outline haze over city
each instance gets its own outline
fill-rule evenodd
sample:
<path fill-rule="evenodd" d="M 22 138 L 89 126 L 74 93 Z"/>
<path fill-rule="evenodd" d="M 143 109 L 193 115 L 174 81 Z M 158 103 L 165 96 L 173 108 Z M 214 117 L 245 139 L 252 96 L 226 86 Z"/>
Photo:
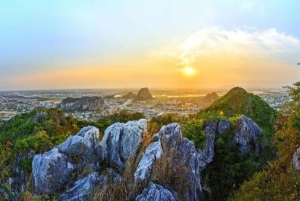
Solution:
<path fill-rule="evenodd" d="M 300 66 L 296 64 L 300 61 L 300 21 L 299 14 L 300 2 L 291 0 L 283 1 L 209 1 L 201 0 L 179 1 L 40 1 L 5 1 L 0 5 L 0 90 L 29 90 L 52 89 L 97 88 L 138 88 L 146 86 L 150 88 L 218 88 L 229 89 L 235 86 L 247 88 L 280 88 L 285 85 L 289 85 L 298 80 L 300 76 Z"/>

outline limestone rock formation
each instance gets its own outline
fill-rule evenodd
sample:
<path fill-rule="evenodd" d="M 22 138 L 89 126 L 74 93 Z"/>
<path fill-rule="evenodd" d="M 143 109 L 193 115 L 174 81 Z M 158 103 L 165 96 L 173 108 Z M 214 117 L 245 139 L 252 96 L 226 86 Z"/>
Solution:
<path fill-rule="evenodd" d="M 105 132 L 104 136 L 101 142 L 102 152 L 101 158 L 108 163 L 113 165 L 122 170 L 124 169 L 124 166 L 127 159 L 137 148 L 142 141 L 143 136 L 147 129 L 147 121 L 144 119 L 136 121 L 130 121 L 124 124 L 122 123 L 116 123 L 107 128 Z"/>
<path fill-rule="evenodd" d="M 154 137 L 153 135 L 153 141 L 146 149 L 142 157 L 134 174 L 134 177 L 136 181 L 138 179 L 145 180 L 149 178 L 150 178 L 152 169 L 155 161 L 156 159 L 160 158 L 163 152 L 161 145 L 161 141 L 159 136 L 157 133 Z"/>
<path fill-rule="evenodd" d="M 70 137 L 64 142 L 57 146 L 59 152 L 64 154 L 68 157 L 71 162 L 78 164 L 77 167 L 77 173 L 81 173 L 87 165 L 90 170 L 95 170 L 99 169 L 99 161 L 100 155 L 99 142 L 99 131 L 97 128 L 90 126 L 84 128 L 79 132 L 75 135 Z"/>
<path fill-rule="evenodd" d="M 99 134 L 97 129 L 93 127 L 88 127 L 84 128 L 74 136 L 70 137 L 65 141 L 48 152 L 41 154 L 35 156 L 33 160 L 33 176 L 36 194 L 41 195 L 52 193 L 60 193 L 59 200 L 80 200 L 93 199 L 93 190 L 96 189 L 95 196 L 100 199 L 109 200 L 112 192 L 110 188 L 120 188 L 115 192 L 121 192 L 124 199 L 143 200 L 176 200 L 180 199 L 193 201 L 202 200 L 202 188 L 200 182 L 199 160 L 195 148 L 194 143 L 182 137 L 180 126 L 175 123 L 163 126 L 159 132 L 152 137 L 151 142 L 142 145 L 146 137 L 147 125 L 145 118 L 137 121 L 131 121 L 124 124 L 118 123 L 114 124 L 106 129 L 105 134 L 101 142 L 100 151 L 98 145 L 98 138 Z M 100 162 L 106 169 L 99 169 L 98 164 Z M 88 172 L 83 171 L 83 169 L 88 168 Z M 155 183 L 160 180 L 159 185 Z M 139 196 L 137 192 L 142 192 Z M 126 170 L 130 171 L 125 174 Z"/>
<path fill-rule="evenodd" d="M 138 93 L 134 99 L 136 101 L 141 101 L 152 100 L 153 98 L 148 88 L 141 88 Z"/>
<path fill-rule="evenodd" d="M 141 194 L 136 197 L 135 201 L 176 201 L 178 200 L 177 193 L 173 190 L 171 189 L 167 189 L 161 186 L 162 185 L 155 184 L 152 182 L 151 182 L 149 187 L 144 189 Z"/>
<path fill-rule="evenodd" d="M 195 149 L 194 143 L 193 143 L 187 139 L 183 139 L 182 136 L 179 125 L 175 123 L 162 127 L 159 133 L 152 137 L 152 141 L 145 151 L 143 156 L 140 161 L 136 171 L 134 175 L 136 180 L 147 180 L 151 178 L 151 174 L 155 171 L 154 166 L 161 157 L 166 157 L 162 160 L 166 162 L 164 163 L 169 163 L 169 167 L 173 167 L 168 171 L 172 172 L 171 178 L 179 175 L 179 177 L 186 183 L 181 187 L 185 189 L 184 196 L 183 194 L 185 200 L 202 200 L 202 188 L 200 182 L 199 167 L 197 153 Z M 148 199 L 151 194 L 146 190 L 144 199 Z M 152 195 L 154 200 L 156 200 L 156 195 Z M 155 193 L 150 188 L 149 192 Z M 143 200 L 141 196 L 139 199 Z"/>
<path fill-rule="evenodd" d="M 249 153 L 249 151 L 253 149 L 255 153 L 259 153 L 260 151 L 260 145 L 258 141 L 259 138 L 262 137 L 262 129 L 254 122 L 249 118 L 242 116 L 242 117 L 235 132 L 234 139 L 235 139 L 235 143 L 239 146 L 241 153 Z"/>
<path fill-rule="evenodd" d="M 54 148 L 48 152 L 41 154 L 35 156 L 32 163 L 33 173 L 34 182 L 36 187 L 36 192 L 39 194 L 48 194 L 60 189 L 64 187 L 70 179 L 72 171 L 74 170 L 74 166 L 70 163 L 66 155 L 58 152 L 60 151 L 56 148 Z"/>
<path fill-rule="evenodd" d="M 51 150 L 42 154 L 35 155 L 32 162 L 33 174 L 34 183 L 38 194 L 47 194 L 59 190 L 65 186 L 70 180 L 72 173 L 78 175 L 82 173 L 85 167 L 90 171 L 94 171 L 99 169 L 100 157 L 100 152 L 98 143 L 99 137 L 99 131 L 97 128 L 89 126 L 84 128 L 74 136 L 68 138 L 67 140 Z"/>
<path fill-rule="evenodd" d="M 65 111 L 98 111 L 104 109 L 105 107 L 104 100 L 100 97 L 96 97 L 90 97 L 72 98 L 68 97 L 68 98 L 62 100 L 62 101 L 58 106 L 58 108 L 60 108 L 64 110 Z"/>

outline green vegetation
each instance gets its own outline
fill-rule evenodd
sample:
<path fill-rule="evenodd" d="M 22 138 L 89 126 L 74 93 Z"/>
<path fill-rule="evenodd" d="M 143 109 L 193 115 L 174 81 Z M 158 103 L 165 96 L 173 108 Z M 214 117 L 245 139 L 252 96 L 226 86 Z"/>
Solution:
<path fill-rule="evenodd" d="M 251 178 L 256 172 L 261 171 L 265 164 L 275 157 L 275 150 L 272 144 L 274 133 L 274 126 L 276 119 L 276 112 L 264 101 L 259 97 L 250 93 L 239 87 L 236 87 L 232 89 L 225 95 L 217 100 L 211 105 L 198 113 L 196 119 L 182 126 L 184 136 L 188 138 L 194 142 L 197 148 L 204 149 L 206 141 L 206 136 L 203 130 L 206 124 L 210 122 L 216 122 L 221 119 L 227 119 L 231 125 L 231 129 L 225 134 L 217 136 L 215 142 L 215 153 L 213 161 L 206 168 L 202 173 L 201 171 L 202 184 L 204 187 L 204 200 L 226 200 L 230 194 L 230 193 L 239 188 L 243 181 Z M 241 154 L 239 149 L 235 143 L 233 138 L 236 129 L 240 126 L 240 122 L 242 115 L 249 117 L 263 129 L 263 138 L 261 142 L 263 148 L 260 154 L 256 154 L 252 152 L 245 154 Z"/>
<path fill-rule="evenodd" d="M 239 87 L 235 87 L 229 91 L 226 95 L 217 100 L 211 105 L 198 113 L 198 117 L 207 119 L 207 116 L 210 116 L 210 120 L 214 116 L 220 116 L 221 111 L 225 117 L 232 117 L 238 115 L 244 115 L 250 118 L 260 126 L 263 130 L 266 141 L 270 141 L 274 133 L 274 125 L 276 121 L 276 111 L 269 106 L 269 105 L 258 96 L 251 93 L 249 93 L 245 90 Z"/>
<path fill-rule="evenodd" d="M 268 163 L 268 165 L 261 171 L 252 176 L 251 180 L 244 182 L 240 189 L 235 192 L 230 198 L 230 200 L 243 200 L 247 201 L 254 200 L 300 200 L 300 171 L 294 171 L 291 163 L 293 154 L 299 146 L 300 140 L 300 126 L 299 122 L 300 112 L 299 114 L 300 108 L 299 102 L 300 98 L 300 81 L 290 86 L 286 87 L 292 100 L 293 101 L 287 103 L 281 108 L 280 117 L 277 122 L 275 137 L 275 145 L 277 149 L 278 158 Z"/>

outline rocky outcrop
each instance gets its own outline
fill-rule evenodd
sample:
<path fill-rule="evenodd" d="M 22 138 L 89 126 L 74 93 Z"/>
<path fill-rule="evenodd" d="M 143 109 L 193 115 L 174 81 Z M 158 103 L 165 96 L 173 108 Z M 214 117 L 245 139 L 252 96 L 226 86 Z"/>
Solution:
<path fill-rule="evenodd" d="M 33 176 L 35 187 L 35 193 L 39 195 L 54 193 L 60 193 L 59 200 L 80 200 L 93 199 L 93 190 L 97 189 L 95 193 L 95 198 L 105 200 L 110 200 L 111 193 L 124 193 L 120 196 L 125 199 L 141 200 L 202 200 L 202 188 L 200 182 L 199 162 L 195 148 L 194 143 L 182 137 L 180 126 L 175 123 L 162 127 L 160 131 L 151 138 L 149 144 L 145 142 L 147 127 L 147 123 L 145 119 L 137 121 L 131 121 L 124 124 L 118 123 L 114 124 L 106 129 L 105 134 L 101 142 L 100 151 L 98 145 L 98 138 L 99 134 L 97 129 L 93 127 L 88 127 L 84 128 L 74 136 L 70 137 L 65 141 L 48 152 L 41 154 L 35 156 L 33 160 Z M 98 169 L 100 161 L 102 165 L 102 169 Z M 88 173 L 82 170 L 88 168 Z M 160 185 L 156 184 L 160 179 Z M 110 189 L 115 187 L 117 191 Z M 126 165 L 126 170 L 125 165 L 127 160 L 129 161 Z"/>
<path fill-rule="evenodd" d="M 94 127 L 85 127 L 78 133 L 74 136 L 70 137 L 64 142 L 51 150 L 43 154 L 35 155 L 32 163 L 34 184 L 35 184 L 37 194 L 46 194 L 54 192 L 59 190 L 66 186 L 71 180 L 71 176 L 74 180 L 77 176 L 82 173 L 85 168 L 89 171 L 94 171 L 99 169 L 100 157 L 100 152 L 98 144 L 99 136 L 99 130 Z"/>
<path fill-rule="evenodd" d="M 212 122 L 206 123 L 204 129 L 204 130 L 206 137 L 206 144 L 204 148 L 202 149 L 198 149 L 199 167 L 200 171 L 203 171 L 207 165 L 213 161 L 213 158 L 215 154 L 214 146 L 216 137 L 220 135 L 224 134 L 229 131 L 230 127 L 230 123 L 228 120 L 224 119 L 219 119 Z"/>
<path fill-rule="evenodd" d="M 136 197 L 135 201 L 177 201 L 178 199 L 177 194 L 174 190 L 170 189 L 167 189 L 161 186 L 162 185 L 155 184 L 151 182 L 149 187 L 144 189 L 141 194 Z"/>
<path fill-rule="evenodd" d="M 68 97 L 68 98 L 62 100 L 62 101 L 58 106 L 58 108 L 60 108 L 64 110 L 65 111 L 99 111 L 104 109 L 105 107 L 104 100 L 100 97 L 90 97 L 72 98 Z"/>
<path fill-rule="evenodd" d="M 121 170 L 124 170 L 126 161 L 129 156 L 135 152 L 142 141 L 143 136 L 146 132 L 147 128 L 147 121 L 144 119 L 137 121 L 130 121 L 124 124 L 122 123 L 116 123 L 106 129 L 104 136 L 101 142 L 102 152 L 101 157 L 105 162 L 114 166 Z"/>
<path fill-rule="evenodd" d="M 251 151 L 249 150 L 254 150 L 257 155 L 260 151 L 260 145 L 258 141 L 262 136 L 262 129 L 254 122 L 249 118 L 242 116 L 241 120 L 238 123 L 237 128 L 235 132 L 234 139 L 236 144 L 239 146 L 241 153 L 248 153 Z"/>
<path fill-rule="evenodd" d="M 150 178 L 152 169 L 155 161 L 159 158 L 160 158 L 163 152 L 161 145 L 161 142 L 160 137 L 157 133 L 152 139 L 153 142 L 147 147 L 142 157 L 134 174 L 134 176 L 135 180 L 142 179 L 140 180 L 145 180 L 149 178 Z"/>
<path fill-rule="evenodd" d="M 294 152 L 292 160 L 292 164 L 294 171 L 299 171 L 300 169 L 299 157 L 300 153 L 300 148 L 299 148 L 295 151 L 297 152 Z"/>
<path fill-rule="evenodd" d="M 124 99 L 133 99 L 137 96 L 131 92 L 130 92 L 125 95 L 121 97 Z"/>
<path fill-rule="evenodd" d="M 151 179 L 151 175 L 153 171 L 161 171 L 159 170 L 155 170 L 155 164 L 161 157 L 165 157 L 162 159 L 164 163 L 168 163 L 167 167 L 173 167 L 169 171 L 170 177 L 174 177 L 182 179 L 185 183 L 181 185 L 185 190 L 182 196 L 186 200 L 202 200 L 202 188 L 200 182 L 199 167 L 197 153 L 195 149 L 194 143 L 193 143 L 185 138 L 183 140 L 179 124 L 174 123 L 162 127 L 159 133 L 153 136 L 152 141 L 149 145 L 145 151 L 143 156 L 140 161 L 134 176 L 137 181 L 142 180 L 148 181 L 147 180 Z M 145 195 L 144 200 L 149 196 L 153 196 L 154 191 L 149 190 L 145 190 Z M 148 196 L 147 192 L 151 192 Z M 159 168 L 165 168 L 163 167 L 156 167 Z M 161 196 L 158 193 L 157 196 Z"/>
<path fill-rule="evenodd" d="M 152 100 L 153 98 L 148 88 L 141 88 L 138 93 L 134 99 L 136 101 L 143 101 Z"/>
<path fill-rule="evenodd" d="M 84 128 L 74 136 L 69 137 L 66 141 L 57 146 L 59 152 L 64 154 L 69 157 L 67 158 L 74 164 L 76 164 L 76 168 L 77 174 L 80 174 L 83 170 L 86 167 L 92 171 L 94 171 L 100 168 L 99 157 L 100 159 L 99 138 L 99 131 L 97 128 L 90 126 Z"/>
<path fill-rule="evenodd" d="M 73 187 L 65 192 L 60 196 L 60 200 L 76 201 L 81 200 L 91 200 L 92 198 L 92 189 L 93 189 L 99 184 L 101 180 L 104 180 L 98 175 L 100 174 L 95 172 L 88 175 L 88 176 L 77 181 L 75 183 Z"/>
<path fill-rule="evenodd" d="M 65 186 L 69 180 L 71 176 L 72 171 L 74 170 L 74 166 L 70 163 L 67 156 L 59 152 L 59 151 L 56 147 L 50 151 L 43 154 L 36 155 L 33 160 L 32 164 L 33 172 L 33 176 L 37 194 L 48 194 L 53 192 L 59 190 Z"/>

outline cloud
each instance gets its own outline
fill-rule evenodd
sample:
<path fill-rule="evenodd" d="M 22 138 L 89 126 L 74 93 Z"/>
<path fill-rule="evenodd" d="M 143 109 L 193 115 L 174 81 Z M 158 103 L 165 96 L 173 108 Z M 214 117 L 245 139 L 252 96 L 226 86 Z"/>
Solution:
<path fill-rule="evenodd" d="M 240 5 L 240 9 L 245 10 L 249 10 L 253 8 L 254 6 L 255 5 L 251 2 L 244 2 L 244 3 Z"/>
<path fill-rule="evenodd" d="M 259 31 L 252 29 L 242 29 L 226 30 L 214 27 L 200 30 L 190 35 L 182 40 L 174 40 L 171 44 L 149 51 L 150 58 L 162 59 L 166 57 L 171 57 L 178 62 L 173 65 L 183 67 L 192 66 L 201 71 L 208 76 L 218 74 L 228 77 L 228 82 L 232 77 L 233 81 L 243 79 L 247 77 L 254 77 L 250 80 L 264 81 L 272 80 L 273 84 L 277 83 L 278 85 L 285 84 L 288 80 L 293 79 L 300 75 L 300 72 L 296 65 L 299 61 L 300 45 L 300 40 L 294 37 L 278 31 L 275 29 L 268 29 L 263 31 Z M 271 72 L 273 66 L 277 69 Z M 205 72 L 210 72 L 209 74 Z"/>

